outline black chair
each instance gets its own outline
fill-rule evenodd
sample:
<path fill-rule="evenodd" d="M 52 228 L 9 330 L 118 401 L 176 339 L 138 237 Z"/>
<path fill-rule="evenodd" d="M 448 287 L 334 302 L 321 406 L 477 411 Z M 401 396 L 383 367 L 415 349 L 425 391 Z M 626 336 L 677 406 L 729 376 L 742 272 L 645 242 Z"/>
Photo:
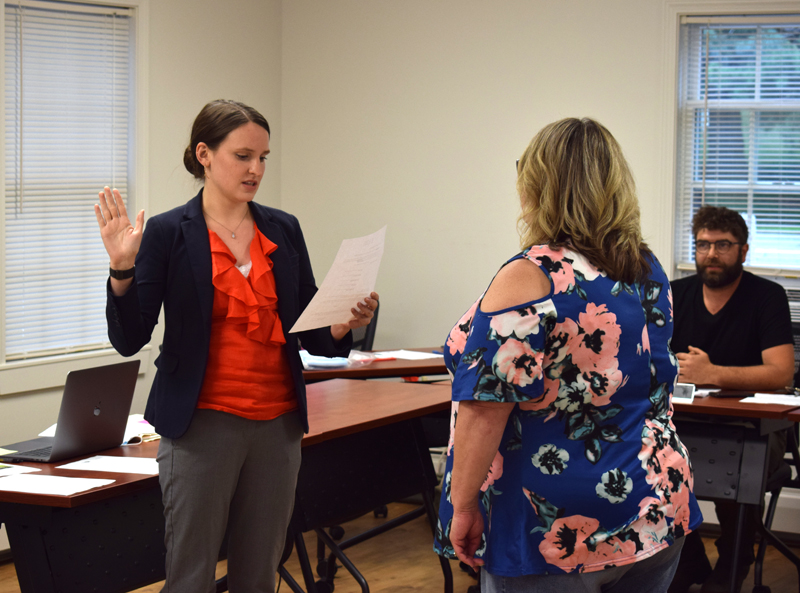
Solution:
<path fill-rule="evenodd" d="M 372 351 L 377 325 L 380 303 L 379 303 L 375 310 L 373 318 L 370 324 L 366 326 L 352 330 L 353 338 L 353 344 L 352 349 L 362 351 Z"/>

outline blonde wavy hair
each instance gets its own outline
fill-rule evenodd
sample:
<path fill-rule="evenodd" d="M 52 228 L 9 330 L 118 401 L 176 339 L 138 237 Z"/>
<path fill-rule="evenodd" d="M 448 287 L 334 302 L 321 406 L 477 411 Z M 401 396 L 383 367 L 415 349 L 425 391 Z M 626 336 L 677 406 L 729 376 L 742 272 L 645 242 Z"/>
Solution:
<path fill-rule="evenodd" d="M 630 283 L 645 279 L 650 273 L 649 257 L 651 253 L 641 236 L 639 207 L 632 175 L 618 143 L 607 129 L 592 119 L 567 118 L 547 125 L 533 138 L 519 161 L 517 185 L 522 209 L 518 223 L 523 250 L 533 245 L 545 244 L 558 248 L 570 243 L 572 248 L 613 279 Z"/>

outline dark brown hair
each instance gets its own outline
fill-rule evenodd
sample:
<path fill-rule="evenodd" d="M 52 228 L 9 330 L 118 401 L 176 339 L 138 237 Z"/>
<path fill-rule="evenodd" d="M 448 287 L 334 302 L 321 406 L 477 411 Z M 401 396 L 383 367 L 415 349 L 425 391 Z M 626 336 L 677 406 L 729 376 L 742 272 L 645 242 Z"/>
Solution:
<path fill-rule="evenodd" d="M 523 249 L 540 243 L 558 247 L 571 243 L 572 248 L 613 279 L 629 283 L 645 279 L 650 273 L 650 250 L 643 240 L 640 225 L 640 213 L 633 177 L 619 145 L 607 129 L 592 119 L 567 118 L 550 124 L 537 133 L 519 160 L 517 186 L 521 201 L 522 211 L 520 218 L 521 242 Z"/>
<path fill-rule="evenodd" d="M 692 232 L 695 239 L 700 231 L 704 229 L 713 231 L 728 232 L 732 234 L 739 243 L 746 244 L 748 239 L 748 228 L 746 223 L 742 216 L 737 212 L 725 207 L 707 206 L 703 206 L 696 213 L 693 218 L 692 225 Z"/>
<path fill-rule="evenodd" d="M 196 158 L 196 148 L 199 143 L 204 143 L 212 150 L 216 150 L 225 139 L 229 133 L 243 125 L 252 122 L 264 128 L 270 134 L 270 129 L 267 120 L 255 109 L 245 104 L 229 100 L 216 100 L 205 105 L 195 119 L 192 128 L 190 142 L 184 153 L 184 166 L 194 177 L 200 180 L 204 179 L 205 173 L 203 165 Z"/>

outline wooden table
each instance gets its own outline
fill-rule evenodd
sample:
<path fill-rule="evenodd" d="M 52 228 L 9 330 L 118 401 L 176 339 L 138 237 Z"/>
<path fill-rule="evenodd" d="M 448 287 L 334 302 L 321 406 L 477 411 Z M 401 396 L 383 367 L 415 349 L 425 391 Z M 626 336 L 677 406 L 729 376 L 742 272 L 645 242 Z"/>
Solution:
<path fill-rule="evenodd" d="M 377 361 L 364 365 L 350 367 L 313 370 L 302 372 L 307 383 L 338 378 L 361 379 L 393 377 L 404 377 L 448 374 L 442 356 L 433 359 Z M 435 350 L 442 351 L 441 347 L 436 348 L 414 348 L 409 350 L 428 352 Z"/>
<path fill-rule="evenodd" d="M 796 408 L 800 408 L 800 397 L 796 406 L 789 406 L 777 404 L 756 404 L 740 403 L 742 398 L 730 397 L 721 398 L 710 396 L 700 398 L 695 397 L 692 403 L 688 403 L 681 401 L 673 400 L 673 408 L 676 413 L 696 414 L 706 414 L 714 416 L 734 417 L 739 418 L 789 420 L 789 416 Z M 798 420 L 800 420 L 800 412 L 796 412 Z"/>
<path fill-rule="evenodd" d="M 42 468 L 42 474 L 115 479 L 113 484 L 70 496 L 36 495 L 0 491 L 0 521 L 6 524 L 22 593 L 74 593 L 128 591 L 164 579 L 163 510 L 157 476 L 65 470 L 56 469 L 56 464 L 25 464 Z M 372 446 L 361 453 L 380 459 L 381 433 L 386 432 L 391 445 L 398 445 L 398 434 L 418 431 L 413 424 L 421 415 L 450 408 L 450 393 L 448 387 L 388 382 L 369 382 L 338 379 L 308 386 L 310 432 L 303 440 L 304 460 L 298 485 L 296 521 L 310 528 L 321 517 L 327 519 L 352 510 L 354 503 L 342 512 L 318 495 L 320 484 L 339 496 L 357 500 L 347 480 L 327 481 L 320 468 L 339 476 L 341 467 L 354 468 L 369 477 L 371 467 L 362 465 L 352 448 L 366 441 Z M 104 455 L 155 457 L 158 442 L 107 450 Z M 421 453 L 415 440 L 408 446 L 418 452 L 411 465 L 433 472 L 428 452 Z M 364 503 L 372 506 L 374 497 L 385 498 L 390 492 L 372 490 Z M 352 450 L 348 459 L 336 457 L 341 448 Z M 396 498 L 409 495 L 403 490 Z M 367 506 L 364 513 L 375 507 Z"/>

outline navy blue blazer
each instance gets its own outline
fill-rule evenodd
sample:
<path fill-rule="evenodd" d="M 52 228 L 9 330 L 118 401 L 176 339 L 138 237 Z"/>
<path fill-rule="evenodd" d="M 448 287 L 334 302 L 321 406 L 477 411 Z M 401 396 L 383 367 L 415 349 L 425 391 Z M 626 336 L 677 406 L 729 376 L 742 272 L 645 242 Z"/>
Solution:
<path fill-rule="evenodd" d="M 157 369 L 146 407 L 145 417 L 163 437 L 178 438 L 187 431 L 196 407 L 204 377 L 209 350 L 214 289 L 212 282 L 212 265 L 209 236 L 202 210 L 202 191 L 185 205 L 148 219 L 136 261 L 134 282 L 124 296 L 114 296 L 108 283 L 106 312 L 110 342 L 122 356 L 132 356 L 149 342 L 163 303 L 165 328 L 161 352 L 155 362 Z M 278 299 L 278 310 L 286 340 L 285 346 L 304 428 L 308 431 L 306 394 L 298 348 L 298 335 L 304 348 L 314 354 L 326 356 L 347 356 L 352 342 L 351 333 L 337 345 L 327 327 L 294 334 L 287 333 L 317 291 L 305 242 L 297 219 L 290 214 L 251 202 L 249 207 L 258 229 L 278 247 L 271 255 Z"/>

